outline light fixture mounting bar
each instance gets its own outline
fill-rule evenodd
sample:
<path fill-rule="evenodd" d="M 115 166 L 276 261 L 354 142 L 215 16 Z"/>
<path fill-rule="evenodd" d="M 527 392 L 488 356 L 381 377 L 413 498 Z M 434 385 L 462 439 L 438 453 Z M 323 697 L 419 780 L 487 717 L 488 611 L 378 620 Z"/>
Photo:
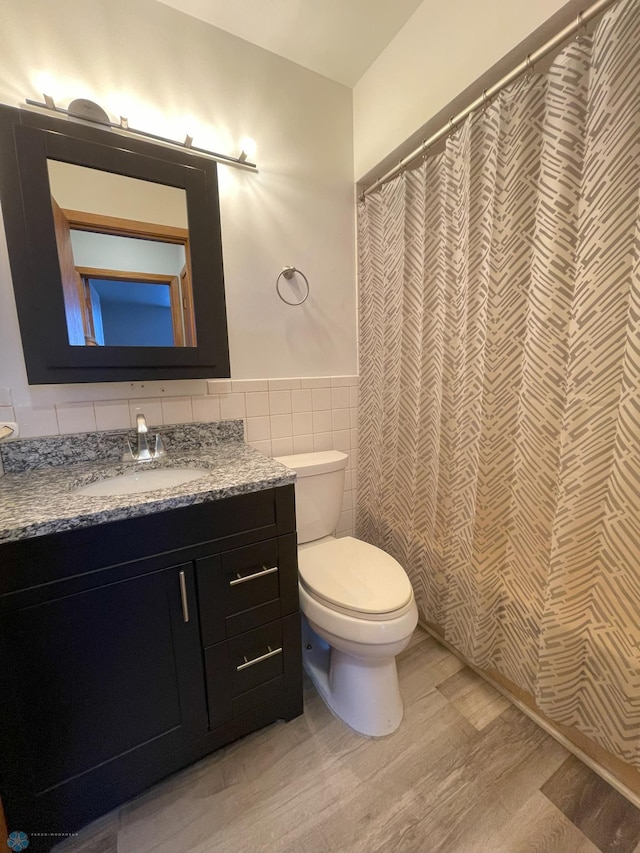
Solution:
<path fill-rule="evenodd" d="M 184 143 L 145 131 L 129 127 L 127 118 L 121 118 L 120 123 L 108 122 L 95 122 L 96 125 L 109 128 L 169 145 L 209 157 L 221 163 L 254 171 L 258 170 L 256 164 L 247 160 L 243 151 L 239 157 L 234 157 L 194 146 L 191 137 L 187 134 Z M 70 117 L 69 110 L 56 106 L 51 96 L 44 95 L 45 101 L 41 102 L 26 98 L 26 104 Z"/>

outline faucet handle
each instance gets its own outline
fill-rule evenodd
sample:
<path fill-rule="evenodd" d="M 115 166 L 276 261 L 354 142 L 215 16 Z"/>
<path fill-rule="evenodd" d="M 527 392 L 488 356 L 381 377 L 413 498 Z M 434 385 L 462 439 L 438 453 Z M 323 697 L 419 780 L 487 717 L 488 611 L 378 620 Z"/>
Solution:
<path fill-rule="evenodd" d="M 165 457 L 167 453 L 160 433 L 156 433 L 155 438 L 155 447 L 153 455 L 154 459 Z"/>
<path fill-rule="evenodd" d="M 123 463 L 124 462 L 136 461 L 136 456 L 130 440 L 129 438 L 125 438 L 125 447 L 122 458 Z"/>

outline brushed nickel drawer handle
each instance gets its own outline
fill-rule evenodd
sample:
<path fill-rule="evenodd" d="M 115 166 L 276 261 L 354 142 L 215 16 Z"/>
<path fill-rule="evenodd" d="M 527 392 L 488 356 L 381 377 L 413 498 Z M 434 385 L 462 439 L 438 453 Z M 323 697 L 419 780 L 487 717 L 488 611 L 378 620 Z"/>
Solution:
<path fill-rule="evenodd" d="M 248 576 L 241 576 L 237 574 L 236 578 L 230 581 L 228 585 L 233 586 L 247 582 L 252 580 L 278 571 L 278 566 L 269 567 L 263 566 L 261 570 Z"/>
<path fill-rule="evenodd" d="M 271 646 L 267 646 L 268 652 L 254 659 L 247 661 L 246 656 L 244 658 L 244 662 L 236 667 L 237 671 L 239 672 L 258 663 L 274 656 L 282 653 L 282 647 L 272 650 Z"/>
<path fill-rule="evenodd" d="M 190 621 L 187 597 L 186 582 L 184 569 L 179 572 L 179 578 L 181 598 L 183 618 L 183 620 L 186 624 Z"/>

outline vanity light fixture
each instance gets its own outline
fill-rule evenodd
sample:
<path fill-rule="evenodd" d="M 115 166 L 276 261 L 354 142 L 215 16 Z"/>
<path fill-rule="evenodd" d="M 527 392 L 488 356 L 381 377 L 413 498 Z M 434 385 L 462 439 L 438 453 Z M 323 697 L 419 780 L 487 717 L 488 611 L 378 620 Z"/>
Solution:
<path fill-rule="evenodd" d="M 70 103 L 68 109 L 58 107 L 51 96 L 43 93 L 43 103 L 27 98 L 25 104 L 65 115 L 72 119 L 79 119 L 93 122 L 105 128 L 114 129 L 180 148 L 187 149 L 196 153 L 210 157 L 218 162 L 251 170 L 257 172 L 257 164 L 248 160 L 248 155 L 243 148 L 239 157 L 234 157 L 194 146 L 193 137 L 187 134 L 183 143 L 162 136 L 134 128 L 129 127 L 128 118 L 120 116 L 120 123 L 111 122 L 106 112 L 96 103 L 86 99 L 76 99 Z"/>
<path fill-rule="evenodd" d="M 250 137 L 246 136 L 240 141 L 241 151 L 239 157 L 240 161 L 244 163 L 249 158 L 254 159 L 257 147 L 255 141 Z"/>

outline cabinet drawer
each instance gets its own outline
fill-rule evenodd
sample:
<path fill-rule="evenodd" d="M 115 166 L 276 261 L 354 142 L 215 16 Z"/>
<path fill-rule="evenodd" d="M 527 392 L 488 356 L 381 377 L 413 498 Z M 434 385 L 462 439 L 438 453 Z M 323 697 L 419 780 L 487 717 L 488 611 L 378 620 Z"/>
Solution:
<path fill-rule="evenodd" d="M 202 640 L 205 647 L 240 634 L 275 620 L 297 610 L 297 558 L 295 533 L 283 536 L 196 561 Z"/>
<path fill-rule="evenodd" d="M 226 615 L 234 614 L 254 607 L 279 597 L 279 572 L 277 539 L 271 539 L 260 543 L 235 550 L 221 555 L 221 564 L 226 594 Z"/>
<path fill-rule="evenodd" d="M 283 670 L 282 626 L 279 620 L 229 640 L 229 656 L 232 678 L 232 695 L 236 696 L 282 674 Z"/>
<path fill-rule="evenodd" d="M 276 697 L 287 691 L 301 677 L 300 650 L 300 623 L 299 614 L 294 614 L 205 649 L 205 660 L 210 728 L 214 728 L 266 701 Z"/>

